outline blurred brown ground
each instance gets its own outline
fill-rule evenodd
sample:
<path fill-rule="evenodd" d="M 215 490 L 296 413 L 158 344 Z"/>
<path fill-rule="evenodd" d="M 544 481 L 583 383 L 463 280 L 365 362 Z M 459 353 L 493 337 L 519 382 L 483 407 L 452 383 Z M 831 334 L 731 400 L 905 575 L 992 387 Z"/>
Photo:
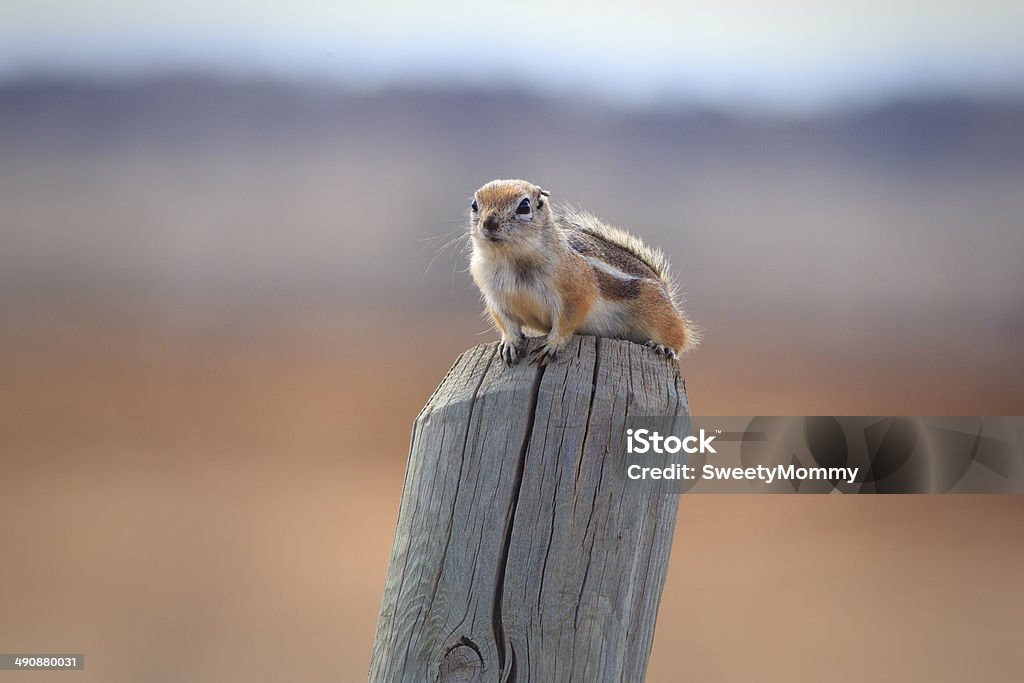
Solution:
<path fill-rule="evenodd" d="M 86 681 L 360 680 L 365 677 L 397 510 L 410 422 L 459 350 L 482 340 L 483 323 L 469 313 L 407 322 L 425 331 L 411 351 L 406 330 L 380 311 L 295 310 L 151 312 L 92 304 L 45 315 L 8 309 L 0 345 L 0 448 L 4 454 L 0 570 L 3 599 L 0 640 L 7 651 L 68 650 L 87 653 Z M 1020 625 L 1024 616 L 1024 501 L 1017 497 L 951 496 L 837 497 L 696 496 L 684 499 L 650 670 L 649 681 L 816 680 L 1019 680 Z M 979 409 L 1021 411 L 1020 396 L 964 392 L 972 379 L 949 371 L 932 380 L 928 363 L 855 367 L 821 350 L 812 357 L 770 345 L 744 363 L 728 363 L 729 349 L 709 348 L 683 364 L 695 409 L 711 415 L 741 406 L 797 413 L 972 413 Z M 823 388 L 814 373 L 832 367 L 829 384 Z M 70 674 L 38 674 L 32 680 L 62 680 Z"/>

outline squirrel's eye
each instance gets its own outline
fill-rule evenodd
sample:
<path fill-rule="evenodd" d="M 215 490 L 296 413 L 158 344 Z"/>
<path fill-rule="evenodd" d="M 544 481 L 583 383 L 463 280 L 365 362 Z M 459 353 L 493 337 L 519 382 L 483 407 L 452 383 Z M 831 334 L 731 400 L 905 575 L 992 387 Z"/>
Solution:
<path fill-rule="evenodd" d="M 520 215 L 531 214 L 531 207 L 529 198 L 524 198 L 518 206 L 516 210 L 516 214 Z"/>
<path fill-rule="evenodd" d="M 471 204 L 471 210 L 476 213 L 479 209 L 478 203 L 476 199 L 474 198 Z"/>

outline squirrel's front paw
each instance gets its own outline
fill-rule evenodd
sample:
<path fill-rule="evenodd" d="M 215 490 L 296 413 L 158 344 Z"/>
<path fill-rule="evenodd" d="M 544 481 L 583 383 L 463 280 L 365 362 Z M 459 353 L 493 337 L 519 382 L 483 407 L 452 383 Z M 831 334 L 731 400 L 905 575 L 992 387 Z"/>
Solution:
<path fill-rule="evenodd" d="M 554 361 L 562 347 L 554 342 L 549 341 L 536 348 L 531 354 L 531 358 L 530 363 L 542 366 Z"/>
<path fill-rule="evenodd" d="M 498 346 L 498 352 L 503 361 L 510 367 L 516 365 L 520 359 L 524 355 L 526 344 L 526 339 L 525 335 L 519 335 L 517 339 L 503 337 Z"/>

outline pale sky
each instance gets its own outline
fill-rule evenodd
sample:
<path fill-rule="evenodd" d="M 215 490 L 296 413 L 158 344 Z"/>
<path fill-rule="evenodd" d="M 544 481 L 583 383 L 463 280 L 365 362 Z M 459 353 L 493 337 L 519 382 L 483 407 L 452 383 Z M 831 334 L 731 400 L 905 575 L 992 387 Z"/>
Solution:
<path fill-rule="evenodd" d="M 112 76 L 157 70 L 210 69 L 230 74 L 322 78 L 370 86 L 389 82 L 464 83 L 528 86 L 557 91 L 583 92 L 628 102 L 671 97 L 801 108 L 847 100 L 918 91 L 952 91 L 965 94 L 1024 93 L 1024 0 L 787 1 L 595 2 L 551 2 L 525 0 L 509 3 L 466 1 L 216 0 L 189 3 L 139 0 L 0 0 L 0 79 L 41 72 Z"/>

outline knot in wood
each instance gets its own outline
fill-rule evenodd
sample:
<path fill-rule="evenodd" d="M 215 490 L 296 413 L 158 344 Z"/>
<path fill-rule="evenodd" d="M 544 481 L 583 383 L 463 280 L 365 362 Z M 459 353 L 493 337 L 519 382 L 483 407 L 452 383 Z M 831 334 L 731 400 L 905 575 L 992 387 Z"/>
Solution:
<path fill-rule="evenodd" d="M 452 648 L 444 655 L 440 667 L 439 683 L 469 683 L 482 680 L 483 662 L 479 653 L 476 649 L 466 644 L 461 644 Z"/>

